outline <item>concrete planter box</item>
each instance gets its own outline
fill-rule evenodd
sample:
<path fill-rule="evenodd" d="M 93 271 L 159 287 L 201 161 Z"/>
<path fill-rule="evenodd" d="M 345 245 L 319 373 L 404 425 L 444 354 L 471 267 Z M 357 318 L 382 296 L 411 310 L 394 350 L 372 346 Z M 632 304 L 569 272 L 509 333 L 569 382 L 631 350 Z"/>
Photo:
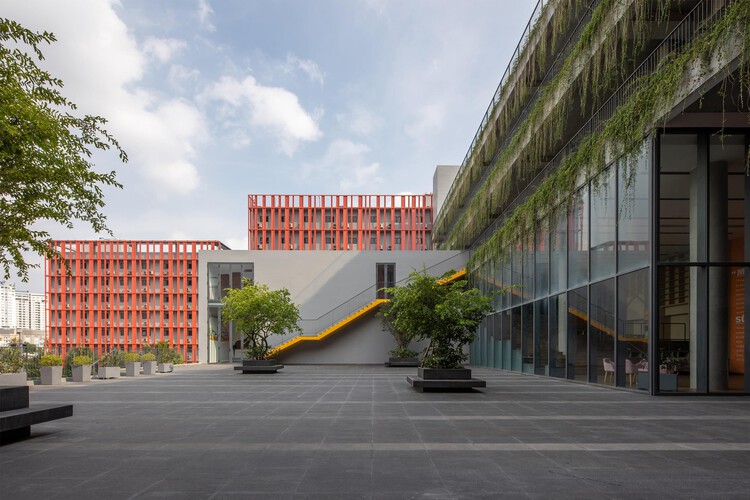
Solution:
<path fill-rule="evenodd" d="M 126 371 L 125 376 L 131 377 L 140 376 L 141 361 L 137 362 L 125 362 L 125 369 Z"/>
<path fill-rule="evenodd" d="M 420 362 L 418 357 L 389 357 L 389 361 L 385 363 L 386 366 L 391 367 L 419 367 Z"/>
<path fill-rule="evenodd" d="M 142 364 L 143 374 L 146 375 L 152 375 L 156 373 L 157 364 L 156 361 L 143 361 Z"/>
<path fill-rule="evenodd" d="M 72 366 L 72 374 L 73 382 L 91 382 L 91 371 L 92 365 L 88 364 L 86 365 Z"/>
<path fill-rule="evenodd" d="M 62 385 L 62 366 L 41 366 L 40 368 L 41 384 L 44 385 Z"/>
<path fill-rule="evenodd" d="M 257 360 L 247 359 L 243 359 L 241 365 L 233 367 L 236 370 L 241 370 L 243 374 L 266 373 L 275 373 L 280 369 L 284 368 L 284 365 L 278 364 L 276 359 Z"/>
<path fill-rule="evenodd" d="M 173 370 L 173 364 L 171 363 L 158 363 L 158 372 L 161 373 L 165 373 L 172 372 Z"/>
<path fill-rule="evenodd" d="M 99 379 L 119 378 L 121 370 L 120 367 L 104 367 L 100 366 L 98 369 L 98 375 Z"/>
<path fill-rule="evenodd" d="M 27 386 L 27 373 L 4 373 L 0 375 L 0 386 Z"/>
<path fill-rule="evenodd" d="M 417 376 L 408 376 L 407 380 L 411 386 L 421 392 L 467 391 L 471 391 L 475 388 L 486 387 L 486 381 L 471 377 L 471 369 L 462 368 L 454 369 L 418 368 L 418 372 Z"/>

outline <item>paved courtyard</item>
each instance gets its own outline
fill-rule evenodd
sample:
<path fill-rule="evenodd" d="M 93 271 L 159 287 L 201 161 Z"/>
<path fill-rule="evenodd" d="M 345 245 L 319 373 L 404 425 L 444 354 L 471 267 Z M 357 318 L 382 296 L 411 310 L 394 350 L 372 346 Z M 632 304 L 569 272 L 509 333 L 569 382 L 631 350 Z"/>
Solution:
<path fill-rule="evenodd" d="M 74 417 L 33 426 L 31 439 L 0 447 L 0 499 L 259 498 L 415 498 L 438 499 L 465 498 L 750 498 L 750 397 L 656 397 L 504 372 L 475 368 L 474 375 L 487 380 L 487 389 L 472 393 L 417 393 L 404 380 L 414 369 L 367 366 L 288 366 L 276 375 L 242 375 L 227 366 L 180 366 L 171 374 L 31 389 L 31 403 L 74 403 Z"/>

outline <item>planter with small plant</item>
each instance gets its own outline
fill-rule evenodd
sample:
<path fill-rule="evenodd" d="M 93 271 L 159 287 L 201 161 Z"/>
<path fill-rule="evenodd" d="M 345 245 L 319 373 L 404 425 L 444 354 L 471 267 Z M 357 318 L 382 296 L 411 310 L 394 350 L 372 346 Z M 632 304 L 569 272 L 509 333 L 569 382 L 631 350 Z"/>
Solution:
<path fill-rule="evenodd" d="M 480 387 L 486 387 L 486 381 L 472 378 L 471 370 L 462 366 L 467 359 L 466 346 L 474 340 L 477 328 L 492 309 L 491 298 L 483 295 L 477 288 L 467 288 L 467 282 L 463 280 L 446 283 L 422 270 L 411 272 L 405 285 L 386 289 L 390 296 L 396 314 L 392 321 L 396 330 L 408 332 L 413 340 L 430 342 L 423 352 L 422 366 L 418 368 L 418 376 L 408 376 L 407 381 L 416 389 L 422 391 L 469 390 Z M 454 273 L 448 272 L 443 279 Z"/>
<path fill-rule="evenodd" d="M 11 347 L 2 347 L 0 350 L 0 385 L 5 386 L 20 386 L 27 385 L 27 374 L 22 371 L 23 361 L 21 353 L 17 348 Z"/>
<path fill-rule="evenodd" d="M 142 355 L 141 358 L 141 362 L 144 375 L 152 375 L 156 373 L 156 355 L 150 352 Z"/>
<path fill-rule="evenodd" d="M 125 369 L 126 371 L 125 376 L 132 377 L 140 375 L 141 361 L 140 363 L 141 356 L 137 353 L 132 352 L 128 352 L 124 354 Z"/>
<path fill-rule="evenodd" d="M 39 364 L 40 364 L 40 376 L 42 385 L 62 385 L 62 370 L 63 361 L 61 357 L 56 355 L 49 354 L 41 356 Z"/>
<path fill-rule="evenodd" d="M 92 361 L 91 357 L 84 355 L 75 356 L 71 361 L 73 382 L 91 382 Z"/>
<path fill-rule="evenodd" d="M 98 367 L 98 378 L 102 379 L 119 378 L 121 374 L 121 365 L 123 361 L 123 354 L 118 348 L 113 348 L 99 360 Z"/>

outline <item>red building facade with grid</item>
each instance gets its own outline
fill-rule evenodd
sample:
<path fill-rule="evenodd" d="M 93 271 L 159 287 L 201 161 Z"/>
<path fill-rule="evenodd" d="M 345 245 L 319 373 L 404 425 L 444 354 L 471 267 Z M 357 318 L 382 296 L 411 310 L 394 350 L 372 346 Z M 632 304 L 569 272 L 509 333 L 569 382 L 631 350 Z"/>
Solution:
<path fill-rule="evenodd" d="M 47 259 L 45 263 L 45 289 L 47 300 L 47 343 L 50 350 L 63 356 L 72 348 L 86 346 L 101 356 L 115 347 L 125 351 L 138 351 L 142 345 L 165 341 L 183 355 L 185 362 L 198 362 L 197 284 L 198 252 L 202 250 L 227 248 L 218 241 L 146 241 L 124 240 L 69 240 L 52 242 L 65 259 Z"/>
<path fill-rule="evenodd" d="M 416 195 L 271 195 L 248 195 L 248 250 L 427 250 L 431 248 L 432 208 L 432 194 Z"/>

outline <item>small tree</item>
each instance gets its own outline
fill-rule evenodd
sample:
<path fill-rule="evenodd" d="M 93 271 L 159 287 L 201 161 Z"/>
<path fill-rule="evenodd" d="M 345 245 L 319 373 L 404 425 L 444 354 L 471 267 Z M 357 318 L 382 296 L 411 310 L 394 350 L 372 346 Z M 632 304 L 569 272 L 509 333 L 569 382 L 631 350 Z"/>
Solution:
<path fill-rule="evenodd" d="M 247 279 L 243 279 L 242 289 L 227 289 L 227 295 L 222 299 L 223 306 L 222 315 L 223 319 L 234 322 L 235 329 L 245 336 L 246 354 L 252 359 L 266 359 L 271 348 L 267 339 L 272 335 L 280 335 L 293 332 L 302 332 L 298 325 L 299 318 L 299 308 L 290 300 L 290 293 L 287 289 L 271 290 L 265 285 L 257 285 Z"/>
<path fill-rule="evenodd" d="M 55 42 L 55 35 L 30 31 L 14 21 L 0 18 L 0 263 L 3 269 L 0 276 L 10 277 L 12 264 L 25 282 L 30 266 L 22 253 L 29 250 L 50 258 L 62 257 L 59 251 L 48 244 L 49 233 L 34 224 L 43 220 L 51 220 L 71 228 L 75 219 L 89 223 L 96 232 L 108 231 L 104 214 L 100 210 L 104 203 L 104 187 L 122 187 L 115 179 L 115 172 L 97 172 L 91 160 L 94 151 L 114 148 L 123 162 L 128 159 L 118 143 L 104 128 L 105 120 L 98 116 L 75 116 L 76 105 L 61 94 L 62 82 L 37 66 L 35 61 L 44 59 L 40 46 Z"/>
<path fill-rule="evenodd" d="M 474 339 L 476 330 L 486 314 L 492 310 L 491 298 L 483 296 L 477 288 L 466 289 L 467 281 L 463 280 L 447 283 L 441 283 L 439 278 L 429 275 L 425 270 L 412 272 L 407 279 L 405 286 L 386 289 L 391 296 L 391 310 L 395 315 L 391 321 L 394 328 L 417 340 L 429 340 L 429 344 L 424 353 L 422 366 L 436 368 L 457 368 L 468 358 L 463 348 Z M 453 272 L 448 272 L 443 277 L 449 276 Z"/>
<path fill-rule="evenodd" d="M 385 289 L 391 300 L 382 304 L 378 313 L 381 317 L 384 331 L 386 331 L 393 337 L 397 347 L 389 352 L 389 356 L 406 358 L 417 356 L 419 353 L 410 348 L 411 343 L 415 340 L 415 332 L 411 330 L 406 330 L 400 329 L 403 325 L 397 322 L 399 311 L 409 303 L 410 299 L 409 294 L 413 291 L 406 287 L 393 287 Z"/>

